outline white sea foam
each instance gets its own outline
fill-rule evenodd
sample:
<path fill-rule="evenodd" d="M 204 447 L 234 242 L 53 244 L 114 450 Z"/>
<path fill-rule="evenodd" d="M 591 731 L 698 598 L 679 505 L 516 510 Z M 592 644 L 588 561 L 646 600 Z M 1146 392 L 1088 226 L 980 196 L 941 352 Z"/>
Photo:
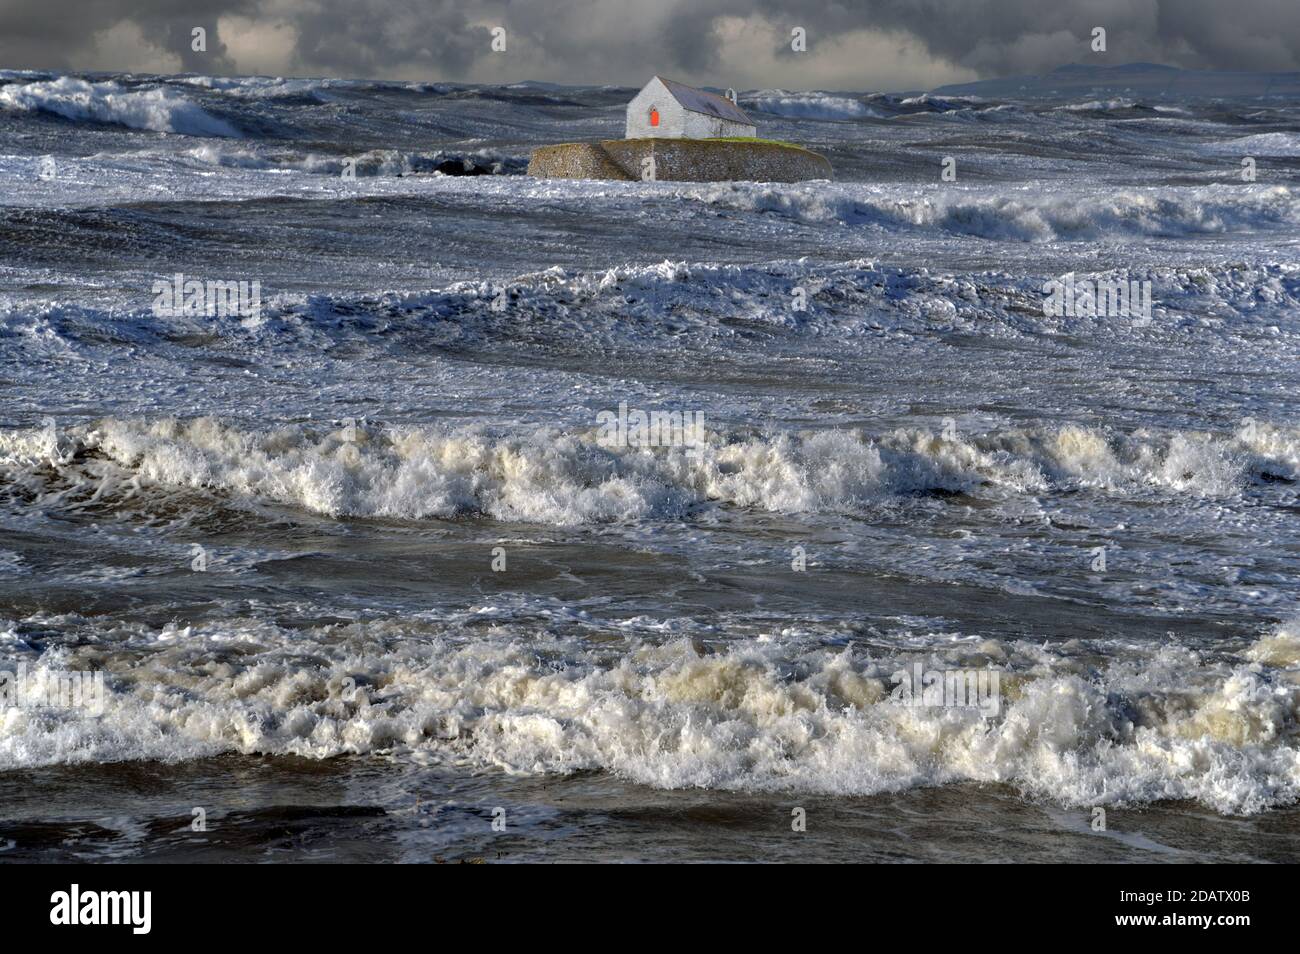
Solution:
<path fill-rule="evenodd" d="M 822 120 L 843 120 L 870 117 L 877 117 L 882 115 L 859 100 L 847 97 L 815 92 L 802 92 L 794 93 L 781 90 L 763 91 L 746 100 L 746 105 L 751 105 L 756 110 L 775 115 L 792 118 Z"/>
<path fill-rule="evenodd" d="M 680 517 L 694 507 L 714 504 L 784 513 L 854 511 L 900 495 L 935 491 L 1034 495 L 1047 491 L 1085 490 L 1130 496 L 1227 497 L 1244 492 L 1254 470 L 1285 474 L 1295 471 L 1300 432 L 1259 423 L 1241 435 L 1185 432 L 1114 435 L 1077 426 L 946 438 L 925 430 L 902 429 L 874 435 L 855 429 L 740 436 L 710 431 L 699 458 L 681 448 L 612 448 L 602 445 L 595 430 L 567 433 L 542 427 L 511 436 L 478 429 L 395 428 L 325 431 L 296 426 L 251 432 L 210 418 L 168 420 L 107 420 L 60 434 L 56 445 L 47 431 L 0 431 L 0 469 L 27 483 L 52 464 L 62 480 L 80 485 L 100 500 L 153 487 L 163 491 L 185 488 L 282 503 L 333 517 L 377 516 L 412 519 L 484 514 L 500 520 L 566 524 Z"/>
<path fill-rule="evenodd" d="M 683 195 L 712 205 L 786 215 L 804 222 L 878 226 L 887 229 L 936 229 L 988 239 L 1022 242 L 1086 240 L 1115 236 L 1165 236 L 1226 233 L 1259 229 L 1300 227 L 1300 196 L 1289 186 L 1215 186 L 1161 193 L 1150 190 L 1111 190 L 1086 196 L 1036 192 L 990 194 L 984 190 L 922 190 L 910 196 L 860 185 L 837 186 L 728 184 L 680 188 Z"/>
<path fill-rule="evenodd" d="M 325 91 L 332 88 L 356 85 L 346 80 L 306 79 L 255 76 L 243 77 L 227 77 L 195 76 L 174 78 L 172 82 L 211 90 L 238 98 L 251 99 L 274 99 L 286 97 L 309 97 L 321 102 L 328 102 L 329 98 Z"/>
<path fill-rule="evenodd" d="M 93 83 L 66 76 L 51 81 L 0 86 L 0 106 L 28 112 L 48 112 L 71 120 L 111 123 L 139 129 L 199 136 L 237 137 L 240 133 L 226 121 L 214 117 L 181 96 L 162 88 L 128 90 L 114 82 Z"/>
<path fill-rule="evenodd" d="M 302 362 L 303 374 L 328 362 L 338 344 L 360 360 L 388 361 L 446 348 L 493 349 L 527 341 L 538 347 L 640 352 L 688 338 L 701 353 L 731 356 L 763 339 L 784 347 L 822 347 L 831 340 L 855 359 L 875 351 L 879 338 L 927 342 L 946 334 L 1033 341 L 1069 333 L 1098 346 L 1160 343 L 1202 357 L 1227 349 L 1240 353 L 1244 343 L 1278 359 L 1300 336 L 1300 270 L 1297 266 L 1165 268 L 1075 274 L 1078 281 L 1151 281 L 1155 301 L 1150 323 L 1142 326 L 1125 316 L 1044 316 L 1043 280 L 997 272 L 959 275 L 886 267 L 867 259 L 833 264 L 794 260 L 747 265 L 671 262 L 587 271 L 554 268 L 504 281 L 472 281 L 415 293 L 265 296 L 260 322 L 212 318 L 196 326 L 192 318 L 162 318 L 143 308 L 119 310 L 73 306 L 57 300 L 34 305 L 0 294 L 0 341 L 25 363 L 97 361 L 107 341 L 144 348 L 168 361 L 190 361 L 193 351 L 175 344 L 200 331 L 250 360 Z M 517 382 L 540 397 L 543 377 L 531 371 Z M 789 307 L 793 288 L 805 289 L 808 309 L 800 312 Z M 141 413 L 168 413 L 173 407 L 161 401 L 140 406 Z M 505 312 L 491 306 L 504 293 L 511 303 Z M 726 408 L 711 404 L 708 414 L 722 416 Z M 141 383 L 123 371 L 132 388 Z M 1270 473 L 1290 476 L 1290 467 Z"/>
<path fill-rule="evenodd" d="M 354 162 L 353 170 L 360 175 L 392 175 L 410 171 L 409 165 L 400 154 L 390 150 L 366 152 L 353 157 L 332 156 L 315 153 L 289 153 L 254 147 L 233 147 L 225 144 L 207 143 L 189 151 L 185 154 L 200 162 L 226 168 L 256 170 L 294 170 L 337 177 L 343 170 L 346 157 Z"/>
<path fill-rule="evenodd" d="M 1123 98 L 1113 98 L 1106 100 L 1094 100 L 1058 107 L 1061 111 L 1074 112 L 1108 112 L 1132 109 L 1139 105 L 1135 100 Z"/>
<path fill-rule="evenodd" d="M 1300 134 L 1293 132 L 1272 132 L 1252 135 L 1213 144 L 1207 147 L 1207 151 L 1223 155 L 1262 157 L 1300 157 Z"/>
<path fill-rule="evenodd" d="M 978 107 L 984 104 L 985 100 L 977 97 L 939 97 L 927 92 L 918 96 L 902 98 L 899 102 L 900 106 L 911 108 L 921 107 L 936 111 L 943 112 Z"/>
<path fill-rule="evenodd" d="M 1246 652 L 1246 658 L 1262 664 L 1294 670 L 1300 669 L 1300 617 L 1278 626 L 1275 630 L 1260 637 Z"/>
<path fill-rule="evenodd" d="M 76 620 L 63 620 L 86 634 L 77 647 L 28 661 L 33 671 L 87 668 L 93 658 L 106 668 L 109 697 L 101 720 L 58 711 L 11 709 L 0 712 L 0 767 L 147 758 L 184 759 L 224 752 L 290 754 L 320 758 L 352 753 L 429 756 L 535 774 L 601 770 L 654 786 L 861 794 L 964 781 L 1003 783 L 1068 806 L 1192 799 L 1221 812 L 1252 813 L 1300 797 L 1300 751 L 1295 744 L 1300 686 L 1273 657 L 1207 662 L 1191 651 L 1166 647 L 1145 655 L 1111 649 L 1101 669 L 1079 665 L 1075 643 L 1059 654 L 1038 641 L 985 643 L 918 654 L 822 649 L 773 637 L 702 654 L 689 638 L 664 644 L 633 638 L 618 647 L 596 648 L 584 641 L 525 635 L 508 622 L 465 642 L 455 621 L 389 622 L 289 631 L 249 620 L 160 631 L 125 625 L 98 635 Z M 976 709 L 906 706 L 891 697 L 894 673 L 915 661 L 929 668 L 996 669 L 1000 675 L 1001 710 L 987 721 Z"/>

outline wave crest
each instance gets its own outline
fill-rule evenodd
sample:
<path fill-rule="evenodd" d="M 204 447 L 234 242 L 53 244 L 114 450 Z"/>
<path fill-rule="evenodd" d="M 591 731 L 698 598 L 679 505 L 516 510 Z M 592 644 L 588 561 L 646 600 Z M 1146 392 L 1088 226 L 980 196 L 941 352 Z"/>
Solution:
<path fill-rule="evenodd" d="M 132 625 L 101 634 L 73 619 L 84 635 L 75 646 L 28 659 L 30 672 L 106 668 L 107 700 L 102 719 L 53 710 L 8 709 L 0 724 L 0 766 L 8 768 L 67 762 L 194 758 L 225 752 L 298 755 L 314 758 L 363 753 L 440 759 L 536 775 L 600 769 L 654 787 L 806 792 L 856 795 L 959 782 L 1001 783 L 1065 805 L 1128 804 L 1189 798 L 1223 813 L 1255 813 L 1300 798 L 1300 762 L 1295 745 L 1300 694 L 1294 668 L 1231 657 L 1213 663 L 1184 648 L 1168 647 L 1091 667 L 1080 663 L 1078 644 L 1054 648 L 1037 640 L 954 645 L 943 638 L 932 652 L 801 647 L 784 640 L 759 639 L 708 651 L 689 639 L 657 644 L 635 636 L 604 645 L 501 625 L 466 641 L 456 619 L 361 623 L 287 631 L 265 622 L 238 620 L 157 631 Z M 893 694 L 896 673 L 918 663 L 928 670 L 998 671 L 997 707 L 907 705 Z"/>
<path fill-rule="evenodd" d="M 53 80 L 0 87 L 0 106 L 26 112 L 45 112 L 71 120 L 110 123 L 136 129 L 199 136 L 238 137 L 241 133 L 230 124 L 209 114 L 195 104 L 171 91 L 161 88 L 130 91 L 113 82 L 94 83 L 66 76 Z"/>
<path fill-rule="evenodd" d="M 1253 423 L 1237 434 L 1215 435 L 1197 432 L 1110 434 L 1080 427 L 945 437 L 923 429 L 900 429 L 878 435 L 847 429 L 754 435 L 708 429 L 699 447 L 606 447 L 596 428 L 566 432 L 545 427 L 520 434 L 415 427 L 320 430 L 298 425 L 250 432 L 212 418 L 149 421 L 110 419 L 59 434 L 43 430 L 0 432 L 0 463 L 15 484 L 29 485 L 53 467 L 60 481 L 101 503 L 153 486 L 165 491 L 184 488 L 285 504 L 330 517 L 443 518 L 479 514 L 502 520 L 564 525 L 688 516 L 697 507 L 719 505 L 785 513 L 852 513 L 898 497 L 933 493 L 1036 494 L 1049 491 L 1088 490 L 1101 493 L 1225 497 L 1243 492 L 1255 475 L 1292 480 L 1300 473 L 1300 431 Z"/>

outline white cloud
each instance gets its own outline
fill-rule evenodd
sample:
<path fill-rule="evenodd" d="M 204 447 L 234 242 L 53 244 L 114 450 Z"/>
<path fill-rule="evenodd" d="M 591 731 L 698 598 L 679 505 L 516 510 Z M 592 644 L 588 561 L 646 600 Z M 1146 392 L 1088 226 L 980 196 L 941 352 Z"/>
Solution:
<path fill-rule="evenodd" d="M 123 20 L 109 28 L 95 33 L 92 39 L 92 47 L 81 69 L 110 71 L 127 69 L 134 72 L 157 73 L 175 73 L 182 69 L 182 57 L 161 48 L 157 40 L 147 37 L 139 25 L 129 20 Z"/>
<path fill-rule="evenodd" d="M 273 19 L 257 20 L 242 16 L 226 16 L 218 20 L 219 36 L 226 46 L 227 54 L 236 65 L 238 72 L 248 74 L 281 75 L 290 72 L 293 66 L 298 33 L 290 23 Z"/>
<path fill-rule="evenodd" d="M 788 52 L 793 22 L 779 25 L 756 18 L 728 18 L 719 24 L 721 63 L 725 77 L 694 79 L 715 85 L 757 88 L 893 90 L 923 88 L 978 79 L 977 73 L 931 55 L 915 37 L 902 31 L 874 31 L 867 29 L 819 33 L 815 28 L 806 28 L 807 50 L 801 53 Z M 775 55 L 779 47 L 784 55 Z"/>

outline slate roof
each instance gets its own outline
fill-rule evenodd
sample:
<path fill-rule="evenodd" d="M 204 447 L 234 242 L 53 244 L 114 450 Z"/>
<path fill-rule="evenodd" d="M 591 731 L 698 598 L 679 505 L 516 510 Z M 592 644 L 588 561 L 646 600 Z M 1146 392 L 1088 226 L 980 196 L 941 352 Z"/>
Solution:
<path fill-rule="evenodd" d="M 727 98 L 657 76 L 670 93 L 684 109 L 695 112 L 749 125 L 756 125 L 745 112 Z"/>

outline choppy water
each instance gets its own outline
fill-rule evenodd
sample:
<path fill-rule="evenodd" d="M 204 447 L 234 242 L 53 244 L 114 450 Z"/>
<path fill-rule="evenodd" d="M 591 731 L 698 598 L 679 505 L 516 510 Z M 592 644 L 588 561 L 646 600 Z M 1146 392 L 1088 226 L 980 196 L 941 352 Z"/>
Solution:
<path fill-rule="evenodd" d="M 0 709 L 0 858 L 983 860 L 1289 860 L 1300 838 L 1300 522 L 1300 110 L 1285 99 L 989 99 L 756 91 L 741 96 L 767 136 L 803 142 L 831 157 L 837 181 L 788 185 L 536 181 L 521 175 L 533 144 L 620 135 L 628 89 L 56 75 L 0 72 L 0 670 L 106 673 L 104 710 Z M 1151 318 L 1043 316 L 1043 282 L 1065 277 L 1151 282 Z M 892 675 L 919 662 L 927 669 L 998 672 L 999 711 L 899 704 Z M 156 316 L 154 282 L 175 276 L 261 283 L 257 317 Z M 610 445 L 599 416 L 619 408 L 703 413 L 702 440 L 689 448 Z M 432 175 L 449 158 L 493 174 Z M 943 156 L 957 158 L 958 182 L 938 181 Z M 1257 181 L 1240 181 L 1244 155 L 1257 159 Z M 205 809 L 209 832 L 189 830 L 194 807 Z M 791 832 L 792 809 L 807 811 L 808 831 Z"/>

